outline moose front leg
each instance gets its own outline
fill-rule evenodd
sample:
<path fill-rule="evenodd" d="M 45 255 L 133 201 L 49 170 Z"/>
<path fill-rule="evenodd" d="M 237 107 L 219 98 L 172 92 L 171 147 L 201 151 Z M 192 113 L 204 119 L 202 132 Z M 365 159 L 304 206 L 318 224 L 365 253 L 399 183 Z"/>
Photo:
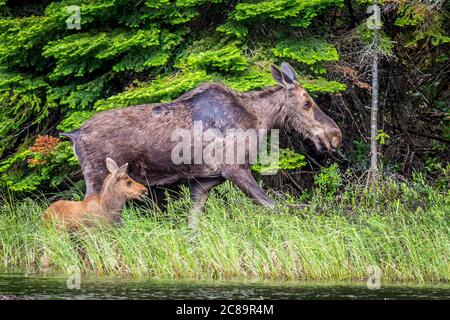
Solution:
<path fill-rule="evenodd" d="M 237 186 L 246 194 L 251 197 L 254 202 L 265 207 L 272 209 L 275 207 L 275 202 L 267 196 L 265 192 L 261 189 L 248 168 L 238 167 L 233 167 L 224 170 L 222 174 L 226 178 L 230 180 Z"/>
<path fill-rule="evenodd" d="M 224 181 L 225 180 L 221 177 L 216 178 L 199 178 L 188 181 L 190 191 L 190 195 L 192 202 L 192 207 L 189 213 L 188 220 L 188 227 L 195 231 L 198 229 L 198 216 L 203 213 L 205 202 L 206 204 L 207 197 L 210 190 Z"/>

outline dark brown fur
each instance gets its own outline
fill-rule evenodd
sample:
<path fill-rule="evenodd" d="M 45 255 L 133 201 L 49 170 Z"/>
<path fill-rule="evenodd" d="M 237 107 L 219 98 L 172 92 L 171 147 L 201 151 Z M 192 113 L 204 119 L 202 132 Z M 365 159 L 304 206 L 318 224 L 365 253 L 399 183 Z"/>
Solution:
<path fill-rule="evenodd" d="M 273 206 L 273 203 L 258 186 L 251 175 L 248 165 L 228 165 L 224 164 L 215 166 L 188 164 L 175 165 L 171 159 L 171 152 L 177 141 L 171 141 L 172 132 L 179 127 L 192 131 L 194 121 L 202 121 L 204 129 L 216 129 L 221 132 L 231 128 L 242 129 L 268 129 L 281 128 L 289 124 L 314 142 L 317 148 L 336 149 L 341 141 L 341 133 L 334 121 L 323 113 L 308 94 L 296 81 L 294 72 L 290 66 L 284 63 L 282 72 L 273 66 L 272 72 L 279 85 L 253 92 L 238 93 L 221 84 L 213 83 L 204 84 L 188 92 L 170 103 L 156 104 L 147 104 L 106 111 L 97 114 L 81 126 L 80 130 L 70 134 L 75 150 L 81 164 L 87 187 L 87 196 L 100 191 L 102 182 L 107 174 L 103 159 L 111 157 L 122 163 L 130 162 L 129 175 L 134 179 L 148 185 L 166 185 L 182 179 L 188 180 L 197 209 L 201 210 L 209 189 L 227 179 L 231 180 L 260 204 Z"/>

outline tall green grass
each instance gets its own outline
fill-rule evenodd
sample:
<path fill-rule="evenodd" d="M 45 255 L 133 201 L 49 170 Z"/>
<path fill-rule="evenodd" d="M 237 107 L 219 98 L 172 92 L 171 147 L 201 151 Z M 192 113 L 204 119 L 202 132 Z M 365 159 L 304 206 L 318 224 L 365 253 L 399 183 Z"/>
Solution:
<path fill-rule="evenodd" d="M 294 197 L 288 195 L 279 200 L 277 210 L 270 211 L 255 205 L 229 183 L 220 186 L 209 197 L 205 213 L 201 218 L 199 235 L 193 242 L 186 222 L 189 205 L 187 191 L 179 200 L 171 199 L 167 211 L 157 210 L 151 202 L 130 205 L 124 213 L 125 219 L 123 227 L 85 229 L 74 235 L 43 227 L 41 215 L 46 203 L 28 199 L 17 202 L 3 198 L 0 208 L 0 272 L 67 272 L 75 267 L 86 273 L 146 275 L 162 278 L 232 278 L 236 277 L 282 279 L 336 280 L 349 279 L 363 279 L 368 276 L 367 269 L 371 264 L 381 268 L 383 280 L 402 281 L 450 281 L 450 191 L 436 190 L 419 179 L 411 183 L 400 183 L 389 180 L 365 190 L 362 186 L 351 184 L 341 188 L 336 194 L 317 189 L 304 196 L 301 202 Z"/>

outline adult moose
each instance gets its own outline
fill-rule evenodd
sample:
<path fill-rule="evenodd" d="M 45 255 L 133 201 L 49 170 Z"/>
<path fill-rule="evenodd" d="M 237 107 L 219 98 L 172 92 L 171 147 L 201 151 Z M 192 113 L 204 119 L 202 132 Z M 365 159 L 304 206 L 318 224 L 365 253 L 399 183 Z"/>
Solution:
<path fill-rule="evenodd" d="M 297 81 L 294 69 L 288 63 L 283 63 L 281 70 L 271 65 L 272 74 L 278 85 L 254 92 L 238 93 L 220 84 L 212 83 L 201 85 L 169 103 L 147 104 L 100 112 L 84 123 L 79 130 L 69 133 L 61 133 L 71 138 L 75 152 L 80 162 L 87 188 L 86 196 L 99 192 L 107 172 L 103 159 L 110 157 L 121 163 L 130 163 L 129 176 L 138 181 L 150 186 L 171 184 L 181 179 L 188 181 L 193 205 L 189 217 L 189 227 L 196 228 L 197 214 L 202 211 L 208 192 L 215 186 L 228 179 L 241 189 L 258 204 L 272 208 L 275 204 L 258 185 L 252 175 L 248 164 L 218 164 L 213 166 L 204 164 L 175 164 L 171 158 L 171 153 L 177 142 L 172 140 L 172 133 L 177 129 L 193 130 L 195 122 L 201 121 L 204 127 L 222 132 L 227 129 L 269 129 L 281 128 L 288 125 L 312 140 L 317 148 L 333 151 L 339 147 L 342 138 L 340 130 L 334 121 L 322 112 L 306 91 Z"/>

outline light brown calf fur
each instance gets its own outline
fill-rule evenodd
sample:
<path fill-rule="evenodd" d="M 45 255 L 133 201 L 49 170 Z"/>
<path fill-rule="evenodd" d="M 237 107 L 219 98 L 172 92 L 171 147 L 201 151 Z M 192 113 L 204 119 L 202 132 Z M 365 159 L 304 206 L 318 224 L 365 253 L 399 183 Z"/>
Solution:
<path fill-rule="evenodd" d="M 116 223 L 120 224 L 122 219 L 121 212 L 127 200 L 140 198 L 147 193 L 147 188 L 130 178 L 126 172 L 128 162 L 119 168 L 114 160 L 107 158 L 105 162 L 110 173 L 104 180 L 103 185 L 99 194 L 94 194 L 88 197 L 83 201 L 74 201 L 60 200 L 50 205 L 48 209 L 44 212 L 43 218 L 45 222 L 54 222 L 57 228 L 66 230 L 73 231 L 83 226 L 91 226 L 96 223 Z"/>

